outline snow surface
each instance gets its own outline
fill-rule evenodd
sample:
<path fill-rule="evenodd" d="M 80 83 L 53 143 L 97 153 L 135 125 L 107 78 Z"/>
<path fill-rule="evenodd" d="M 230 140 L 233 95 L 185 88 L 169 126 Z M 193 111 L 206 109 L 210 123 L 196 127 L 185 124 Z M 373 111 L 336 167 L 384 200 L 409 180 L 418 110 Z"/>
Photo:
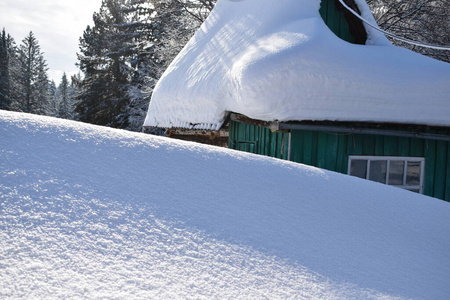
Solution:
<path fill-rule="evenodd" d="M 0 111 L 0 298 L 53 299 L 69 298 L 146 299 L 290 299 L 447 299 L 450 294 L 448 279 L 450 267 L 450 206 L 447 202 L 387 186 L 295 163 L 230 150 L 40 116 Z"/>
<path fill-rule="evenodd" d="M 369 45 L 356 45 L 345 42 L 333 34 L 319 15 L 320 0 L 247 0 L 241 1 L 219 0 L 209 17 L 165 72 L 155 88 L 144 125 L 169 128 L 178 127 L 216 130 L 220 128 L 229 112 L 236 112 L 252 118 L 267 121 L 311 120 L 316 121 L 358 121 L 450 126 L 450 65 L 389 44 L 386 39 L 374 30 L 369 31 Z M 365 19 L 374 21 L 365 1 L 357 0 Z"/>

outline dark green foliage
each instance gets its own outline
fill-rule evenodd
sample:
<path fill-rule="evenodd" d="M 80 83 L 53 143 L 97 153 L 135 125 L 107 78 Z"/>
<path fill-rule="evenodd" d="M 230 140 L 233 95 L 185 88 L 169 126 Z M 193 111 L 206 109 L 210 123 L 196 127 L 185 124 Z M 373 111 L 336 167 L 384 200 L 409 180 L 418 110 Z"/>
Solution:
<path fill-rule="evenodd" d="M 71 109 L 69 101 L 69 96 L 70 98 L 69 91 L 69 85 L 66 74 L 64 72 L 61 82 L 59 86 L 59 91 L 60 99 L 58 99 L 59 104 L 58 115 L 59 117 L 69 119 L 71 116 Z"/>
<path fill-rule="evenodd" d="M 151 44 L 153 26 L 147 19 L 152 13 L 152 9 L 145 5 L 145 1 L 103 0 L 99 13 L 94 13 L 94 26 L 86 29 L 80 41 L 79 67 L 84 74 L 84 78 L 80 83 L 81 92 L 78 96 L 77 112 L 81 121 L 120 128 L 128 128 L 129 124 L 127 109 L 134 99 L 130 91 L 137 92 L 131 88 L 137 85 L 145 86 L 143 79 L 148 74 L 144 69 Z"/>
<path fill-rule="evenodd" d="M 76 110 L 81 121 L 97 124 L 140 131 L 149 103 L 151 93 L 157 81 L 166 68 L 201 24 L 212 8 L 215 1 L 171 0 L 104 0 L 99 12 L 94 14 L 94 26 L 86 29 L 80 41 L 79 66 L 84 75 L 80 83 L 81 91 L 77 98 Z"/>
<path fill-rule="evenodd" d="M 17 100 L 18 110 L 30 113 L 46 114 L 48 111 L 48 107 L 47 96 L 49 84 L 47 73 L 47 66 L 39 45 L 37 40 L 31 31 L 28 36 L 24 38 L 18 49 L 18 69 L 16 81 L 17 81 Z"/>
<path fill-rule="evenodd" d="M 0 109 L 9 110 L 11 106 L 12 99 L 10 83 L 11 83 L 11 77 L 12 67 L 11 65 L 12 61 L 12 57 L 14 54 L 14 41 L 12 37 L 3 29 L 0 38 Z"/>

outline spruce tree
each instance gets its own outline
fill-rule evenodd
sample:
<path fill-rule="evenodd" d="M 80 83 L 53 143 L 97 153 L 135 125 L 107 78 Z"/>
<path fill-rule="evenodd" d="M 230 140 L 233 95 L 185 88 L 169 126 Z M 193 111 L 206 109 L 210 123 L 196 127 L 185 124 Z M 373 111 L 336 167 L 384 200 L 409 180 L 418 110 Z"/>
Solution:
<path fill-rule="evenodd" d="M 58 116 L 62 118 L 69 119 L 71 115 L 71 112 L 69 100 L 70 95 L 69 94 L 69 85 L 66 74 L 65 72 L 62 77 L 61 82 L 58 88 L 59 100 L 59 109 Z"/>
<path fill-rule="evenodd" d="M 47 66 L 39 45 L 37 40 L 31 31 L 28 36 L 23 39 L 22 44 L 20 44 L 18 54 L 18 72 L 17 77 L 18 99 L 18 109 L 25 112 L 33 113 L 46 114 L 48 106 L 47 99 L 48 85 Z"/>
<path fill-rule="evenodd" d="M 94 14 L 94 26 L 86 28 L 80 42 L 80 52 L 78 56 L 78 65 L 84 76 L 80 83 L 80 92 L 77 98 L 76 111 L 81 121 L 97 124 L 128 129 L 137 131 L 141 130 L 154 85 L 170 62 L 181 49 L 206 17 L 216 1 L 199 0 L 103 0 L 100 11 Z"/>
<path fill-rule="evenodd" d="M 12 37 L 3 29 L 0 38 L 0 109 L 7 110 L 11 109 L 12 98 L 11 91 L 11 82 L 12 80 L 11 75 L 12 69 L 11 71 L 12 58 L 14 55 L 14 41 Z"/>
<path fill-rule="evenodd" d="M 47 96 L 48 101 L 49 105 L 49 111 L 51 116 L 58 116 L 59 105 L 58 96 L 58 90 L 55 82 L 52 80 L 49 85 Z"/>
<path fill-rule="evenodd" d="M 143 49 L 142 45 L 143 37 L 148 29 L 147 23 L 141 21 L 142 16 L 150 16 L 150 7 L 146 5 L 146 1 L 104 0 L 99 12 L 94 14 L 94 26 L 86 29 L 80 41 L 80 53 L 78 57 L 78 65 L 84 74 L 84 78 L 81 83 L 81 88 L 76 109 L 81 121 L 120 128 L 127 128 L 129 124 L 127 109 L 131 101 L 129 93 L 131 81 L 135 72 L 139 65 L 138 56 L 142 54 Z"/>

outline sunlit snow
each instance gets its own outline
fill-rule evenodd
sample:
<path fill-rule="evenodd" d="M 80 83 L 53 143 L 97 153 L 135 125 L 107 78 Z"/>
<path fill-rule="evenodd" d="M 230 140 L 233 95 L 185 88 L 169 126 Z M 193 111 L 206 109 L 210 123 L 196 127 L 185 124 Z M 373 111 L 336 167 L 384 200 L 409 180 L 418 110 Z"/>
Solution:
<path fill-rule="evenodd" d="M 73 298 L 140 299 L 218 299 L 392 299 L 399 298 L 446 299 L 450 293 L 448 274 L 450 267 L 450 205 L 446 202 L 391 187 L 298 164 L 240 152 L 45 117 L 0 111 L 0 298 L 49 299 Z"/>
<path fill-rule="evenodd" d="M 146 126 L 219 129 L 230 111 L 260 120 L 299 121 L 307 120 L 320 121 L 355 121 L 450 126 L 450 65 L 389 44 L 385 38 L 374 30 L 369 30 L 367 45 L 356 45 L 348 43 L 334 35 L 319 15 L 320 0 L 249 0 L 241 1 L 219 0 L 207 20 L 168 68 L 156 86 L 145 122 Z M 356 1 L 365 19 L 375 22 L 365 1 Z"/>

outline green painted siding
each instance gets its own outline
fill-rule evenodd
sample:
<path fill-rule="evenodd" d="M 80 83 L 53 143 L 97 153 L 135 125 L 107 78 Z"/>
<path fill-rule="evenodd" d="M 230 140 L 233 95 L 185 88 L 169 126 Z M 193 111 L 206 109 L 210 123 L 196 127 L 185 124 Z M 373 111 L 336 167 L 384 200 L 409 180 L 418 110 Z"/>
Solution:
<path fill-rule="evenodd" d="M 229 138 L 228 147 L 232 149 L 241 150 L 247 152 L 258 154 L 284 159 L 288 159 L 289 133 L 271 132 L 269 129 L 253 125 L 234 122 L 230 122 L 229 132 L 230 136 Z"/>
<path fill-rule="evenodd" d="M 400 137 L 367 135 L 359 134 L 340 135 L 331 133 L 300 131 L 292 131 L 291 160 L 293 161 L 303 163 L 342 173 L 347 174 L 348 170 L 348 155 L 386 156 L 400 156 L 421 157 L 425 157 L 425 173 L 424 194 L 448 201 L 450 201 L 450 147 L 449 142 Z M 305 160 L 301 153 L 308 152 L 308 149 L 299 149 L 312 144 L 325 145 L 325 149 L 317 150 L 316 160 Z M 327 158 L 325 165 L 320 158 L 325 151 Z M 434 133 L 446 134 L 450 134 L 450 131 L 440 131 Z"/>
<path fill-rule="evenodd" d="M 291 161 L 302 163 L 346 174 L 348 173 L 348 159 L 350 155 L 379 156 L 393 156 L 425 157 L 424 194 L 450 202 L 450 142 L 428 140 L 415 138 L 396 137 L 358 134 L 338 134 L 314 131 L 293 130 L 291 137 Z M 266 128 L 242 123 L 230 122 L 229 148 L 285 159 L 288 159 L 288 150 L 289 132 L 272 132 Z M 434 131 L 437 133 L 450 135 L 450 130 L 446 131 Z"/>
<path fill-rule="evenodd" d="M 321 6 L 319 11 L 323 19 L 332 32 L 337 36 L 346 41 L 351 43 L 355 43 L 355 38 L 350 32 L 349 25 L 342 10 L 336 10 L 336 0 L 321 0 Z"/>
<path fill-rule="evenodd" d="M 425 157 L 424 194 L 448 201 L 450 201 L 450 142 L 428 140 L 413 138 L 368 135 L 358 134 L 336 134 L 319 132 L 297 131 L 292 131 L 291 158 L 292 161 L 308 164 L 315 166 L 342 173 L 347 174 L 348 170 L 348 156 L 353 155 L 380 156 L 388 156 Z M 300 149 L 306 145 L 320 145 L 326 149 L 311 148 L 313 151 L 317 151 L 317 155 L 310 155 L 318 158 L 314 160 L 308 159 L 305 160 L 302 154 L 308 150 Z M 321 157 L 325 151 L 327 158 L 324 165 Z M 435 133 L 445 134 L 449 135 L 450 131 L 436 131 Z"/>

